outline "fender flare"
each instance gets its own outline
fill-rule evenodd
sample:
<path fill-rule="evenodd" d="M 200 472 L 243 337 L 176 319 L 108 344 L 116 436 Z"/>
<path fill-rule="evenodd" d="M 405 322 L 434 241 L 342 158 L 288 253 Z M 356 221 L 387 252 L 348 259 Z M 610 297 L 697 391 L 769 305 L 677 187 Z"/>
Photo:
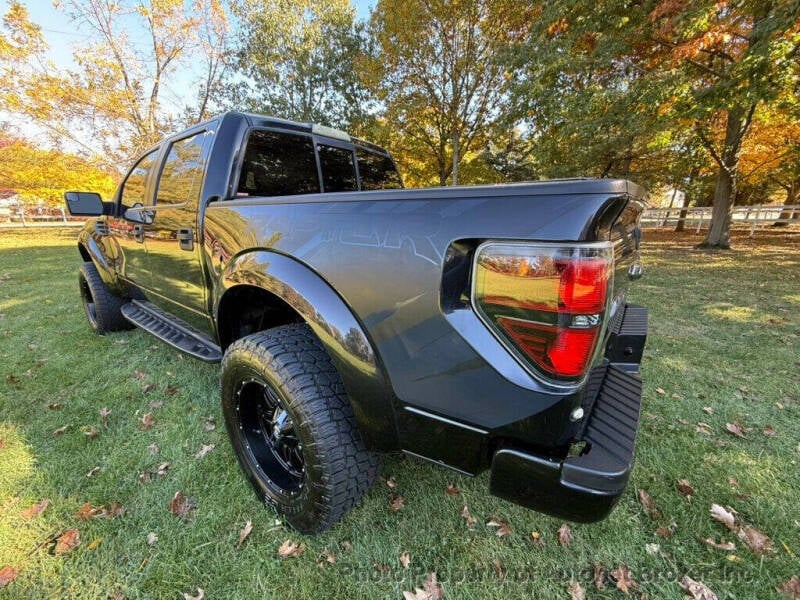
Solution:
<path fill-rule="evenodd" d="M 305 264 L 283 254 L 267 250 L 251 250 L 237 256 L 226 265 L 221 274 L 219 291 L 214 302 L 214 313 L 219 324 L 219 308 L 226 293 L 237 286 L 246 285 L 263 289 L 284 301 L 310 326 L 330 356 L 343 382 L 365 445 L 374 450 L 390 451 L 399 449 L 399 440 L 393 406 L 393 396 L 384 367 L 365 329 L 339 294 L 317 273 Z"/>

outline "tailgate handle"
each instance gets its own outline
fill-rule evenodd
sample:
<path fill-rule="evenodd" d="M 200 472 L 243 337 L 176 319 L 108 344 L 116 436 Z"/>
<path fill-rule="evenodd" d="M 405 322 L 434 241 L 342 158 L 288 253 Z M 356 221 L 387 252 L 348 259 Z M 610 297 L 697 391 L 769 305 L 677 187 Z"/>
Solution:
<path fill-rule="evenodd" d="M 177 239 L 179 242 L 179 247 L 183 250 L 189 251 L 193 250 L 194 240 L 193 232 L 192 228 L 180 228 L 177 233 Z"/>
<path fill-rule="evenodd" d="M 144 226 L 141 224 L 136 224 L 133 228 L 133 232 L 134 238 L 138 243 L 144 243 Z"/>

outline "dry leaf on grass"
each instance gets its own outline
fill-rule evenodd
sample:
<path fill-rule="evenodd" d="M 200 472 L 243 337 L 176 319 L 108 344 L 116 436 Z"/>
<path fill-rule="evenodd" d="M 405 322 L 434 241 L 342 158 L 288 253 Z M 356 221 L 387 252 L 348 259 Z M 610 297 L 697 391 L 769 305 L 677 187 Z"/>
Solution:
<path fill-rule="evenodd" d="M 158 541 L 158 535 L 154 532 L 150 532 L 146 537 L 146 543 L 150 546 L 151 546 L 155 545 Z"/>
<path fill-rule="evenodd" d="M 732 542 L 728 542 L 721 539 L 719 543 L 713 538 L 706 538 L 703 542 L 707 545 L 714 548 L 721 550 L 728 551 L 736 551 L 736 545 Z"/>
<path fill-rule="evenodd" d="M 65 554 L 70 552 L 76 548 L 80 543 L 79 531 L 76 529 L 70 529 L 63 532 L 56 540 L 56 544 L 53 552 L 57 555 Z"/>
<path fill-rule="evenodd" d="M 160 448 L 158 444 L 156 443 L 151 443 L 147 448 L 150 453 L 154 455 L 159 453 L 160 452 Z"/>
<path fill-rule="evenodd" d="M 202 444 L 198 451 L 197 451 L 194 458 L 198 459 L 203 457 L 215 448 L 215 444 Z"/>
<path fill-rule="evenodd" d="M 144 431 L 150 430 L 155 424 L 155 419 L 152 413 L 145 413 L 140 420 L 140 429 Z"/>
<path fill-rule="evenodd" d="M 631 589 L 639 587 L 633 578 L 631 571 L 625 565 L 621 565 L 610 572 L 610 574 L 616 582 L 616 587 L 627 595 Z"/>
<path fill-rule="evenodd" d="M 410 554 L 408 552 L 404 552 L 399 555 L 399 560 L 402 566 L 406 569 L 409 567 L 411 560 Z"/>
<path fill-rule="evenodd" d="M 602 564 L 594 564 L 594 570 L 593 581 L 597 590 L 603 590 L 606 586 L 605 587 L 606 573 L 606 567 Z"/>
<path fill-rule="evenodd" d="M 745 431 L 743 427 L 738 423 L 734 422 L 735 423 L 726 423 L 726 430 L 733 435 L 740 438 L 745 438 Z"/>
<path fill-rule="evenodd" d="M 494 559 L 492 562 L 492 566 L 496 573 L 499 579 L 504 580 L 506 576 L 506 571 L 499 559 Z"/>
<path fill-rule="evenodd" d="M 140 380 L 145 378 L 147 377 L 147 373 L 139 370 L 138 369 L 134 371 L 133 375 L 134 379 Z"/>
<path fill-rule="evenodd" d="M 672 537 L 674 531 L 670 527 L 664 526 L 660 526 L 656 528 L 655 533 L 658 536 L 664 539 L 668 539 Z"/>
<path fill-rule="evenodd" d="M 530 537 L 534 544 L 538 546 L 543 546 L 543 542 L 541 534 L 539 531 L 533 531 L 530 533 Z"/>
<path fill-rule="evenodd" d="M 768 425 L 764 427 L 762 431 L 764 435 L 770 437 L 774 436 L 776 432 L 774 428 L 770 425 Z"/>
<path fill-rule="evenodd" d="M 205 594 L 203 589 L 198 587 L 197 590 L 197 594 L 193 595 L 188 593 L 183 593 L 184 600 L 205 600 Z"/>
<path fill-rule="evenodd" d="M 781 594 L 785 597 L 791 600 L 800 600 L 800 578 L 793 576 L 788 580 L 776 588 Z"/>
<path fill-rule="evenodd" d="M 325 548 L 322 553 L 318 556 L 317 561 L 317 567 L 322 567 L 326 564 L 335 564 L 336 560 L 336 555 L 327 548 Z"/>
<path fill-rule="evenodd" d="M 69 426 L 70 425 L 65 425 L 53 431 L 53 435 L 54 437 L 58 437 L 62 435 L 68 430 Z"/>
<path fill-rule="evenodd" d="M 639 501 L 652 520 L 658 520 L 661 516 L 660 512 L 658 511 L 652 498 L 646 490 L 640 489 L 638 492 Z"/>
<path fill-rule="evenodd" d="M 89 478 L 93 477 L 96 474 L 100 471 L 100 467 L 99 466 L 95 466 L 86 473 L 86 477 Z"/>
<path fill-rule="evenodd" d="M 175 494 L 168 504 L 168 508 L 171 513 L 181 518 L 187 518 L 192 510 L 196 507 L 193 499 L 186 496 L 179 489 Z"/>
<path fill-rule="evenodd" d="M 460 516 L 464 519 L 466 524 L 469 529 L 472 529 L 476 523 L 477 520 L 473 517 L 471 515 L 467 505 L 465 504 L 460 514 Z"/>
<path fill-rule="evenodd" d="M 386 485 L 391 489 L 395 489 L 397 487 L 397 483 L 395 477 L 391 476 L 386 479 L 385 480 Z"/>
<path fill-rule="evenodd" d="M 691 498 L 695 494 L 695 490 L 687 479 L 681 479 L 676 482 L 676 487 L 679 492 L 682 495 L 687 498 Z"/>
<path fill-rule="evenodd" d="M 558 532 L 558 540 L 560 545 L 565 546 L 569 545 L 573 540 L 573 535 L 570 527 L 565 523 L 559 527 Z"/>
<path fill-rule="evenodd" d="M 666 394 L 665 390 L 662 388 L 659 387 L 655 390 L 657 394 L 662 395 Z"/>
<path fill-rule="evenodd" d="M 570 596 L 571 600 L 585 600 L 586 596 L 586 591 L 578 582 L 573 579 L 569 583 L 567 588 L 567 592 Z"/>
<path fill-rule="evenodd" d="M 19 570 L 16 568 L 9 565 L 4 565 L 0 570 L 0 588 L 4 587 L 15 580 L 19 574 Z"/>
<path fill-rule="evenodd" d="M 34 504 L 30 507 L 20 513 L 20 517 L 27 519 L 31 519 L 36 517 L 42 513 L 48 507 L 50 503 L 49 499 L 43 499 L 38 503 Z"/>
<path fill-rule="evenodd" d="M 243 528 L 239 532 L 238 544 L 240 547 L 250 534 L 253 528 L 251 520 L 248 520 Z"/>
<path fill-rule="evenodd" d="M 296 558 L 303 554 L 306 548 L 304 544 L 288 539 L 281 544 L 278 550 L 278 555 L 282 558 Z"/>
<path fill-rule="evenodd" d="M 203 426 L 204 431 L 209 432 L 213 431 L 216 429 L 216 425 L 214 421 L 214 417 L 212 416 L 208 416 L 210 417 L 206 417 L 206 420 Z"/>
<path fill-rule="evenodd" d="M 102 407 L 99 413 L 103 427 L 108 427 L 108 418 L 110 415 L 112 411 L 106 407 Z"/>
<path fill-rule="evenodd" d="M 505 537 L 511 535 L 513 532 L 509 525 L 506 521 L 494 518 L 491 518 L 486 522 L 486 526 L 492 528 L 497 528 L 494 534 L 498 537 Z"/>
<path fill-rule="evenodd" d="M 771 553 L 773 549 L 773 544 L 770 538 L 761 531 L 748 525 L 744 525 L 740 529 L 737 535 L 742 542 L 750 548 L 750 550 L 756 554 L 762 555 Z"/>
<path fill-rule="evenodd" d="M 389 506 L 392 512 L 397 512 L 404 507 L 404 498 L 401 494 L 397 493 L 392 493 L 389 497 Z"/>
<path fill-rule="evenodd" d="M 415 592 L 404 591 L 403 594 L 404 600 L 441 600 L 443 596 L 444 591 L 438 583 L 437 578 L 435 573 L 429 573 L 423 583 L 423 588 L 415 588 Z"/>
<path fill-rule="evenodd" d="M 97 427 L 93 426 L 84 426 L 80 429 L 89 439 L 93 439 L 97 438 L 100 432 Z"/>
<path fill-rule="evenodd" d="M 734 513 L 717 504 L 711 504 L 710 513 L 713 518 L 724 525 L 729 529 L 733 531 L 736 531 L 735 517 Z"/>
<path fill-rule="evenodd" d="M 679 583 L 680 587 L 684 590 L 685 594 L 689 596 L 694 600 L 718 600 L 717 595 L 703 583 L 692 579 L 688 576 L 684 576 Z"/>
<path fill-rule="evenodd" d="M 456 495 L 460 494 L 460 491 L 458 487 L 453 483 L 448 483 L 446 487 L 446 493 L 450 495 Z"/>

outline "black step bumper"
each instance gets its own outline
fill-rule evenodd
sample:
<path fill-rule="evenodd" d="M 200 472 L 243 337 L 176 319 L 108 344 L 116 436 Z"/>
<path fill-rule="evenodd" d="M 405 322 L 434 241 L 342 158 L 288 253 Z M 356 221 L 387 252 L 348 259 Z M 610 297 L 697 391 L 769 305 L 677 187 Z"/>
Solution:
<path fill-rule="evenodd" d="M 586 424 L 580 439 L 587 443 L 582 455 L 558 460 L 510 447 L 501 448 L 494 454 L 491 467 L 490 493 L 524 506 L 565 519 L 581 522 L 594 522 L 607 516 L 625 489 L 633 463 L 635 440 L 639 417 L 642 388 L 636 362 L 608 363 Z M 632 311 L 625 319 L 636 317 L 637 329 L 641 329 L 641 340 L 636 340 L 636 346 L 643 347 L 646 333 L 646 311 L 638 307 L 629 307 Z M 623 348 L 630 348 L 631 338 L 625 340 Z"/>

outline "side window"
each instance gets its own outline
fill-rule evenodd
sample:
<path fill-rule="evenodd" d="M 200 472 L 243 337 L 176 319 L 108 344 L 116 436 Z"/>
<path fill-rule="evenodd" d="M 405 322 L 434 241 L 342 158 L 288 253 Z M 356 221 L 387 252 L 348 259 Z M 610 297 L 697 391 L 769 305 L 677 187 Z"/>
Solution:
<path fill-rule="evenodd" d="M 182 139 L 172 143 L 159 179 L 156 204 L 163 205 L 197 202 L 200 194 L 203 178 L 204 165 L 203 160 L 203 147 L 205 136 L 203 131 L 190 137 Z"/>
<path fill-rule="evenodd" d="M 121 196 L 121 204 L 125 207 L 130 208 L 137 204 L 145 206 L 151 204 L 150 200 L 146 195 L 146 187 L 148 176 L 153 167 L 155 159 L 158 153 L 158 148 L 141 158 L 129 173 L 123 185 Z"/>
<path fill-rule="evenodd" d="M 237 196 L 278 196 L 320 192 L 313 142 L 310 136 L 261 130 L 255 130 L 250 133 L 247 145 L 237 191 Z"/>
<path fill-rule="evenodd" d="M 400 176 L 393 162 L 388 156 L 359 147 L 357 147 L 356 152 L 361 183 L 361 190 L 397 189 L 402 188 L 402 184 Z"/>
<path fill-rule="evenodd" d="M 319 154 L 323 180 L 323 192 L 333 192 L 357 190 L 357 183 L 352 150 L 320 144 L 317 146 Z"/>

